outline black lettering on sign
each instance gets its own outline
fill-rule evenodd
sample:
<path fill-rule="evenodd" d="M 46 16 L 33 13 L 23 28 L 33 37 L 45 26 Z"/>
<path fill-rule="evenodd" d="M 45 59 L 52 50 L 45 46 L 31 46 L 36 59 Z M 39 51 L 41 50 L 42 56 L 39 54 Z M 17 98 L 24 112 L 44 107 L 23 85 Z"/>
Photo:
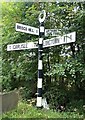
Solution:
<path fill-rule="evenodd" d="M 67 37 L 69 36 L 64 36 L 64 41 L 63 42 L 67 43 Z"/>
<path fill-rule="evenodd" d="M 23 30 L 27 31 L 27 27 L 23 27 L 22 25 L 22 30 Z"/>
<path fill-rule="evenodd" d="M 21 44 L 21 48 L 27 48 L 27 44 Z"/>
<path fill-rule="evenodd" d="M 13 45 L 13 49 L 16 49 L 16 45 Z"/>
<path fill-rule="evenodd" d="M 36 30 L 36 33 L 38 33 L 38 30 Z"/>
<path fill-rule="evenodd" d="M 55 44 L 55 39 L 51 41 L 51 44 Z"/>
<path fill-rule="evenodd" d="M 27 27 L 17 25 L 17 29 L 23 30 L 27 31 Z"/>
<path fill-rule="evenodd" d="M 70 35 L 70 40 L 72 40 L 72 35 Z"/>
<path fill-rule="evenodd" d="M 21 29 L 21 26 L 17 25 L 17 29 Z"/>
<path fill-rule="evenodd" d="M 55 43 L 59 43 L 59 39 L 57 37 L 55 40 Z"/>
<path fill-rule="evenodd" d="M 46 41 L 46 45 L 50 45 L 50 41 Z"/>
<path fill-rule="evenodd" d="M 48 35 L 49 30 L 47 30 L 46 32 Z"/>
<path fill-rule="evenodd" d="M 25 45 L 26 49 L 27 47 L 27 42 Z"/>
<path fill-rule="evenodd" d="M 21 44 L 21 48 L 25 48 L 25 45 L 23 44 Z"/>
<path fill-rule="evenodd" d="M 16 49 L 20 48 L 20 45 L 16 45 Z"/>
<path fill-rule="evenodd" d="M 15 49 L 19 48 L 19 45 L 13 45 L 13 49 Z"/>
<path fill-rule="evenodd" d="M 13 45 L 13 49 L 15 49 L 16 45 Z"/>
<path fill-rule="evenodd" d="M 50 30 L 46 30 L 46 32 L 49 36 L 51 33 L 51 31 Z"/>
<path fill-rule="evenodd" d="M 29 29 L 27 30 L 31 32 L 31 28 L 27 28 Z"/>
<path fill-rule="evenodd" d="M 28 31 L 33 32 L 35 31 L 31 28 L 28 28 Z"/>
<path fill-rule="evenodd" d="M 9 46 L 9 49 L 11 49 L 11 46 Z"/>
<path fill-rule="evenodd" d="M 31 31 L 32 32 L 34 32 L 32 28 Z"/>

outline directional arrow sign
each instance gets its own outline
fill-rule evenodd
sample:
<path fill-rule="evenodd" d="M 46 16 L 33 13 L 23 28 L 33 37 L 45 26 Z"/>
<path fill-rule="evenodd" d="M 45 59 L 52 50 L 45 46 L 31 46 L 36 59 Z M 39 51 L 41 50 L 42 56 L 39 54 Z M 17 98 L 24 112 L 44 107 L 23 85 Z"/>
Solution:
<path fill-rule="evenodd" d="M 38 42 L 31 42 L 27 43 L 23 43 L 11 44 L 7 45 L 7 51 L 19 50 L 23 50 L 28 49 L 38 48 Z"/>
<path fill-rule="evenodd" d="M 44 48 L 47 47 L 58 45 L 63 44 L 72 43 L 70 42 L 75 42 L 75 39 L 76 33 L 74 32 L 67 34 L 66 35 L 53 38 L 49 39 L 43 41 L 43 46 Z"/>
<path fill-rule="evenodd" d="M 16 24 L 16 31 L 18 31 L 31 34 L 38 35 L 39 35 L 39 29 L 34 27 L 29 26 L 17 23 Z"/>

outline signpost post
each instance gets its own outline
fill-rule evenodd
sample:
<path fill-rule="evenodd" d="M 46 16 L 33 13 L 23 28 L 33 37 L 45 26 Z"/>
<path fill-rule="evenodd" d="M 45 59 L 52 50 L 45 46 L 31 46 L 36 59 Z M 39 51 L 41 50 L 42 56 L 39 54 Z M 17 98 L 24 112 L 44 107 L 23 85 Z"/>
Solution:
<path fill-rule="evenodd" d="M 41 109 L 42 105 L 42 87 L 43 73 L 43 68 L 41 67 L 43 67 L 42 63 L 42 59 L 43 45 L 44 31 L 45 31 L 44 26 L 44 22 L 46 15 L 46 13 L 44 9 L 40 14 L 39 17 L 40 26 L 39 29 L 39 35 L 38 48 L 38 77 L 37 90 L 37 107 L 40 107 Z M 43 15 L 43 18 L 41 18 L 41 15 Z"/>
<path fill-rule="evenodd" d="M 57 34 L 58 32 L 59 34 L 59 30 L 53 29 L 45 29 L 44 26 L 44 22 L 46 17 L 46 13 L 44 9 L 39 15 L 39 21 L 40 25 L 39 29 L 34 27 L 29 26 L 17 23 L 16 24 L 16 31 L 18 31 L 31 34 L 36 35 L 40 36 L 39 37 L 39 41 L 33 42 L 23 43 L 11 44 L 7 45 L 7 51 L 21 50 L 30 49 L 38 48 L 38 75 L 37 90 L 37 102 L 36 106 L 39 108 L 43 107 L 42 106 L 42 88 L 43 72 L 42 57 L 43 48 L 48 47 L 54 46 L 57 45 L 65 44 L 73 42 L 75 42 L 76 33 L 74 32 L 67 34 L 62 36 L 57 36 Z M 56 36 L 58 37 L 55 37 L 50 39 L 44 40 L 44 36 L 49 36 L 51 33 L 51 36 Z"/>

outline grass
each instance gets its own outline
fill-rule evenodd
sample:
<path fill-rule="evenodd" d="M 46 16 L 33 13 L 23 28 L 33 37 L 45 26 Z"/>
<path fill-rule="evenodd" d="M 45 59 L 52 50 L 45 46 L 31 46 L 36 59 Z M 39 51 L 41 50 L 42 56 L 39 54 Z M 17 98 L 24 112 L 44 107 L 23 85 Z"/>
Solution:
<path fill-rule="evenodd" d="M 64 118 L 62 119 L 67 118 L 70 120 L 71 118 L 73 120 L 73 118 L 76 118 L 76 120 L 79 119 L 77 120 L 82 120 L 80 119 L 84 120 L 84 114 L 81 114 L 77 112 L 58 112 L 51 110 L 42 109 L 36 108 L 37 107 L 30 105 L 32 104 L 27 104 L 26 102 L 22 102 L 20 101 L 17 108 L 9 112 L 3 114 L 2 117 L 3 118 L 5 119 L 3 120 L 10 120 L 7 118 L 24 118 L 22 119 L 27 118 L 35 118 L 37 120 L 37 118 L 40 118 L 40 120 L 43 119 L 43 120 L 47 120 L 49 118 Z"/>

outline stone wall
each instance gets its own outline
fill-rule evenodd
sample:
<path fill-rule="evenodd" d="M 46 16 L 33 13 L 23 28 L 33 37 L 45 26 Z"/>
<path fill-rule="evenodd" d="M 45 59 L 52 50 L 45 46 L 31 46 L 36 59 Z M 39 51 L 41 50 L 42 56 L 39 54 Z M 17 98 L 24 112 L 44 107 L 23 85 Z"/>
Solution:
<path fill-rule="evenodd" d="M 18 92 L 14 91 L 10 91 L 12 92 L 4 93 L 0 93 L 0 114 L 4 113 L 5 112 L 9 111 L 17 107 L 18 103 Z"/>

